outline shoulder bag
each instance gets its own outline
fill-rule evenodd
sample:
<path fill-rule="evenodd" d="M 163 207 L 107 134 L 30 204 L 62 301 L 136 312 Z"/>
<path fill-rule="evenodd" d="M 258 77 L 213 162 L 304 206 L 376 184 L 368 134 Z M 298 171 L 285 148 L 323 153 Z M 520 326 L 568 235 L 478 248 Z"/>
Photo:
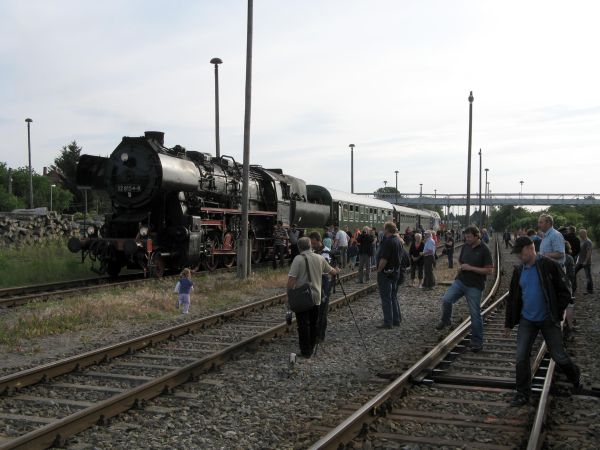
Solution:
<path fill-rule="evenodd" d="M 308 260 L 306 255 L 302 255 L 305 260 L 308 282 L 296 288 L 288 290 L 287 294 L 289 309 L 296 313 L 306 312 L 315 306 L 312 298 L 311 281 Z"/>

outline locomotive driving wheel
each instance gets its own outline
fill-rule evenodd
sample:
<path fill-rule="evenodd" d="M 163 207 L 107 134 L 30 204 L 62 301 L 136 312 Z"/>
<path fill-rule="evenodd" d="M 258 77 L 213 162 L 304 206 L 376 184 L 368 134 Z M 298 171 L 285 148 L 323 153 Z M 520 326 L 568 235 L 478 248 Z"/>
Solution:
<path fill-rule="evenodd" d="M 234 266 L 236 261 L 236 256 L 234 255 L 222 255 L 223 263 L 224 266 L 228 268 L 230 268 Z"/>
<path fill-rule="evenodd" d="M 165 261 L 161 256 L 154 253 L 152 256 L 152 261 L 149 265 L 150 272 L 150 276 L 157 277 L 155 278 L 160 278 L 164 276 L 165 268 Z"/>
<path fill-rule="evenodd" d="M 211 247 L 211 254 L 204 259 L 204 264 L 207 270 L 212 271 L 216 270 L 218 267 L 220 258 L 217 254 L 216 256 L 214 250 L 218 249 L 218 239 L 215 238 L 212 242 Z"/>

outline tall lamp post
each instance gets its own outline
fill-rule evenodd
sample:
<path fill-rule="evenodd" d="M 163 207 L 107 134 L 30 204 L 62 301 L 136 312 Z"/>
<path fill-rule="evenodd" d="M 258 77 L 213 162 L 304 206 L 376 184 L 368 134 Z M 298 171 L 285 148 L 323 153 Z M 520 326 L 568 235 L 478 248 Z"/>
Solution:
<path fill-rule="evenodd" d="M 489 226 L 489 219 L 492 212 L 491 196 L 490 185 L 489 180 L 487 183 L 486 181 L 487 190 L 488 204 L 489 202 L 488 208 L 488 212 L 486 216 L 486 226 L 490 227 Z"/>
<path fill-rule="evenodd" d="M 522 193 L 524 181 L 522 179 L 520 182 L 521 188 L 520 186 L 520 191 L 519 198 L 521 204 L 522 201 Z"/>
<path fill-rule="evenodd" d="M 434 189 L 434 198 L 437 198 L 437 189 Z"/>
<path fill-rule="evenodd" d="M 221 59 L 215 57 L 210 60 L 210 63 L 214 65 L 215 83 L 215 127 L 216 149 L 216 157 L 219 158 L 220 156 L 220 146 L 219 123 L 219 100 L 218 77 L 218 65 L 223 63 Z"/>
<path fill-rule="evenodd" d="M 419 197 L 422 197 L 422 188 L 423 184 L 421 182 L 420 185 L 420 190 Z"/>
<path fill-rule="evenodd" d="M 395 172 L 395 187 L 396 191 L 395 196 L 396 197 L 395 202 L 397 205 L 398 201 L 398 175 L 399 171 L 397 169 Z"/>
<path fill-rule="evenodd" d="M 383 181 L 384 187 L 385 189 L 387 186 L 387 180 L 385 180 Z"/>
<path fill-rule="evenodd" d="M 351 193 L 354 193 L 354 187 L 353 168 L 353 151 L 355 146 L 354 144 L 350 144 L 349 146 L 351 150 Z"/>
<path fill-rule="evenodd" d="M 28 147 L 29 170 L 29 209 L 33 209 L 33 190 L 32 175 L 31 152 L 30 126 L 32 119 L 26 117 L 25 121 L 27 124 Z"/>
<path fill-rule="evenodd" d="M 53 209 L 53 188 L 57 187 L 55 186 L 57 185 L 53 184 L 50 187 L 50 210 L 52 213 Z"/>
<path fill-rule="evenodd" d="M 479 202 L 479 224 L 480 228 L 481 228 L 483 224 L 482 209 L 482 152 L 480 148 L 479 153 L 479 190 L 478 194 Z"/>
<path fill-rule="evenodd" d="M 470 218 L 470 201 L 471 163 L 471 154 L 472 132 L 472 104 L 474 100 L 472 90 L 468 98 L 469 104 L 469 123 L 468 146 L 468 156 L 467 179 L 467 188 L 466 211 L 466 226 L 470 225 L 469 224 Z"/>
<path fill-rule="evenodd" d="M 487 168 L 485 168 L 485 195 L 486 203 L 485 207 L 486 219 L 486 225 L 487 227 L 488 210 L 489 206 L 488 201 L 488 173 L 489 169 Z"/>

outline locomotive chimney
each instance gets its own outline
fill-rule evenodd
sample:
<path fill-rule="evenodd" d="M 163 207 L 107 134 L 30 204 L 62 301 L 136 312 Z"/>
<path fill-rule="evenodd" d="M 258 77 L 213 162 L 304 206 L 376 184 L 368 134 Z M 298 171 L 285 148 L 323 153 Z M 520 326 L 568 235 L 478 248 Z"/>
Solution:
<path fill-rule="evenodd" d="M 164 132 L 154 131 L 146 131 L 145 134 L 146 139 L 151 140 L 153 140 L 157 142 L 162 146 L 164 146 Z"/>

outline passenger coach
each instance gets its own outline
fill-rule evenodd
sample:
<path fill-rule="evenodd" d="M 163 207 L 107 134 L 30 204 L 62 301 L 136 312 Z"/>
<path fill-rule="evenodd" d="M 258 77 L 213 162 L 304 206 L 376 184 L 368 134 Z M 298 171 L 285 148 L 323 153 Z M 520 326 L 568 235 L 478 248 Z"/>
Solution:
<path fill-rule="evenodd" d="M 385 201 L 335 190 L 316 185 L 307 185 L 307 196 L 309 202 L 326 205 L 330 207 L 330 217 L 328 223 L 323 225 L 337 224 L 341 227 L 347 226 L 351 229 L 361 228 L 365 226 L 381 228 L 385 222 L 393 219 L 393 205 Z"/>

